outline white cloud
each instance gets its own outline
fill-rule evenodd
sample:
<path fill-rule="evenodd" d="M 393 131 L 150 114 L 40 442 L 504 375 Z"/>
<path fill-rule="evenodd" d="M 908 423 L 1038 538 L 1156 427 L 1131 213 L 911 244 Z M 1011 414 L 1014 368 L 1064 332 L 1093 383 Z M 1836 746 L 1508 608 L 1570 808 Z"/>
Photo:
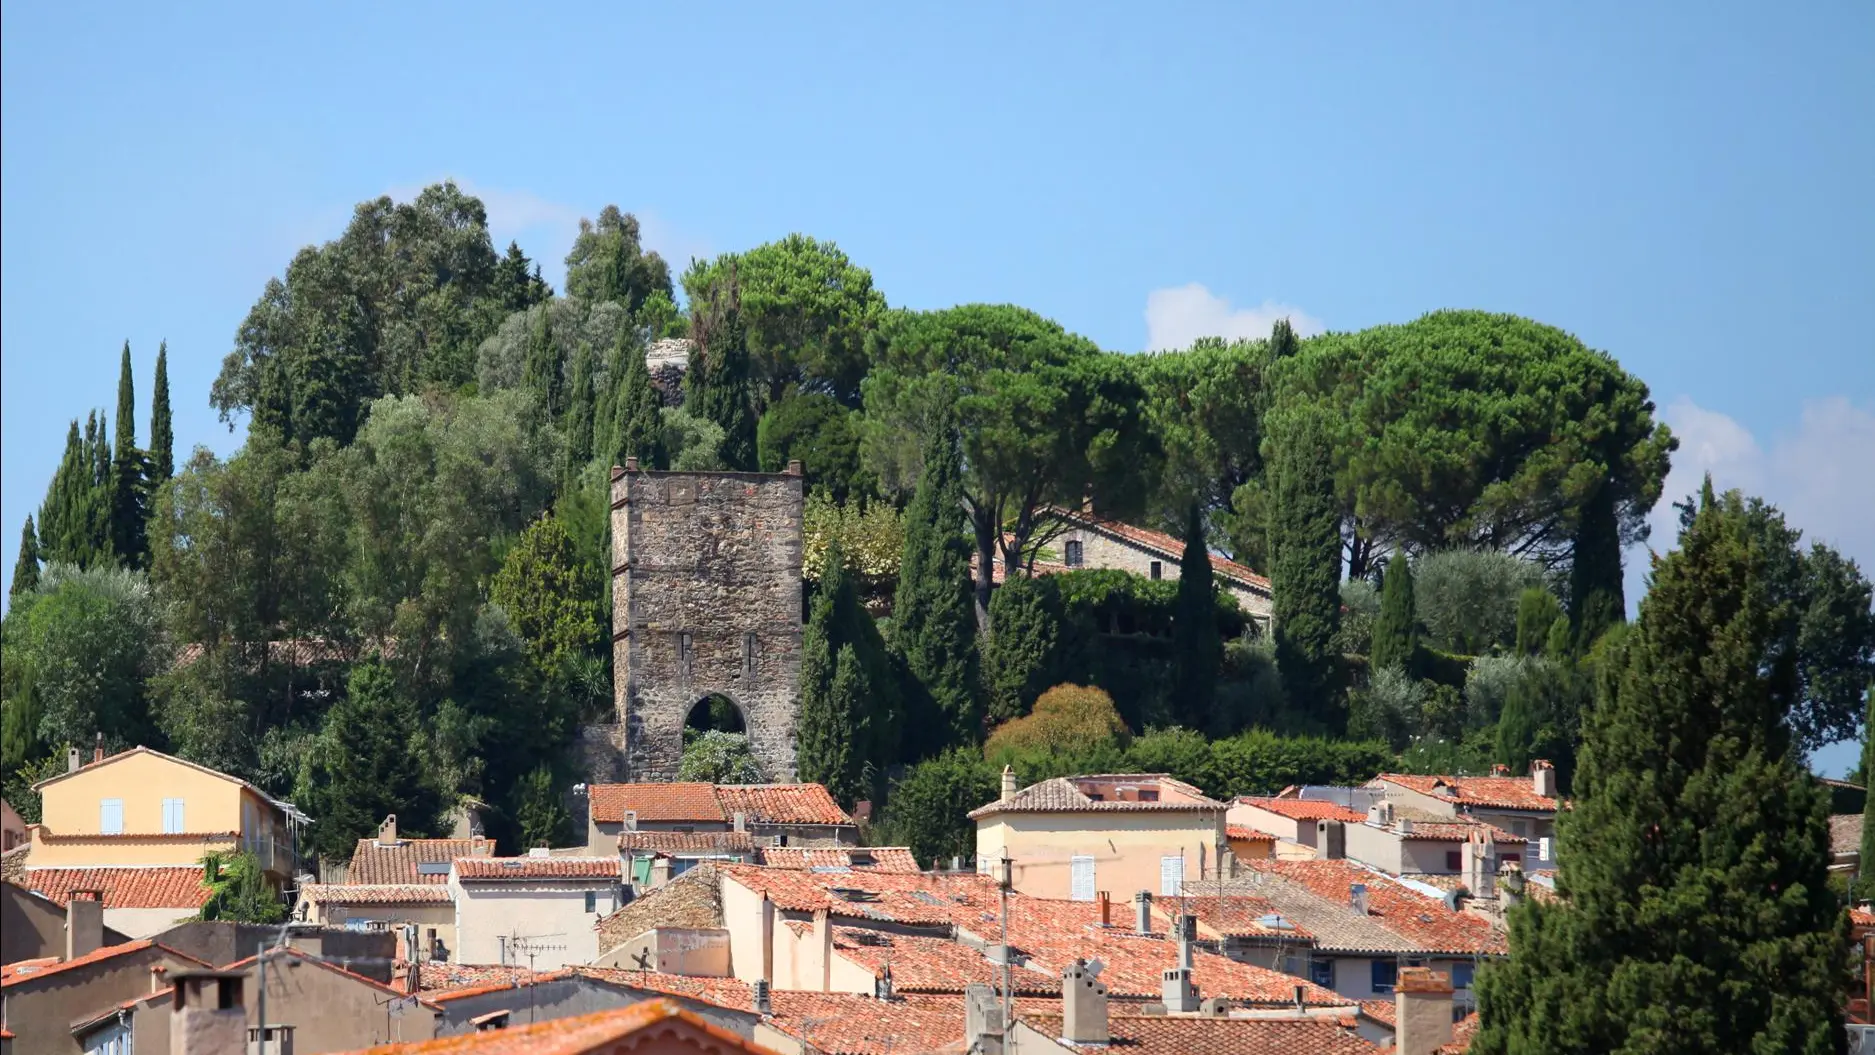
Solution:
<path fill-rule="evenodd" d="M 1230 339 L 1267 337 L 1276 321 L 1286 317 L 1299 335 L 1306 336 L 1321 333 L 1325 328 L 1321 321 L 1292 306 L 1268 301 L 1257 307 L 1234 308 L 1228 300 L 1212 293 L 1204 285 L 1195 282 L 1182 286 L 1153 290 L 1148 295 L 1145 313 L 1148 332 L 1147 349 L 1156 351 L 1187 348 L 1200 337 L 1218 337 Z"/>

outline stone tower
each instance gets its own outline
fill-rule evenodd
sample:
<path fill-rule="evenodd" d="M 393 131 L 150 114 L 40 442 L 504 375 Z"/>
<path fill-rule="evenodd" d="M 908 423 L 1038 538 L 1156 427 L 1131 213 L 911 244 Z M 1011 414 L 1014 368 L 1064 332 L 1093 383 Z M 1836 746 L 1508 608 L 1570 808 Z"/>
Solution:
<path fill-rule="evenodd" d="M 614 470 L 612 484 L 614 700 L 622 739 L 626 781 L 673 781 L 681 758 L 683 729 L 693 709 L 718 694 L 737 707 L 754 754 L 770 781 L 793 780 L 803 623 L 803 480 L 797 462 L 785 474 L 643 471 L 629 458 L 625 468 Z"/>

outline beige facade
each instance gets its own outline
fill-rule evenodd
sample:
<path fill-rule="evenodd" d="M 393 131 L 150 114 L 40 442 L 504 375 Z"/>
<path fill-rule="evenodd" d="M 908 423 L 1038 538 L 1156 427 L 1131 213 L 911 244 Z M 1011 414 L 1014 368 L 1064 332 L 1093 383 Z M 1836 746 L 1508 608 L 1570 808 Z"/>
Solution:
<path fill-rule="evenodd" d="M 729 969 L 732 976 L 749 984 L 766 976 L 774 989 L 849 993 L 871 995 L 876 991 L 874 970 L 839 953 L 833 941 L 833 919 L 825 910 L 812 914 L 782 912 L 761 894 L 724 875 L 720 878 L 725 929 L 729 936 Z"/>
<path fill-rule="evenodd" d="M 287 808 L 244 781 L 140 746 L 53 777 L 36 786 L 42 796 L 42 822 L 32 828 L 32 864 L 37 867 L 196 865 L 208 851 L 252 851 L 275 882 L 283 884 L 293 875 L 295 836 Z"/>
<path fill-rule="evenodd" d="M 720 928 L 695 928 L 657 927 L 634 936 L 606 951 L 593 962 L 597 966 L 641 970 L 700 977 L 728 977 L 730 973 L 730 940 L 728 930 Z"/>
<path fill-rule="evenodd" d="M 1053 813 L 996 816 L 978 822 L 977 847 L 979 870 L 987 870 L 1006 853 L 1012 859 L 1013 889 L 1036 898 L 1074 899 L 1075 871 L 1092 874 L 1092 891 L 1107 890 L 1116 901 L 1124 901 L 1143 889 L 1158 897 L 1179 892 L 1171 885 L 1216 877 L 1219 845 L 1226 845 L 1221 813 L 1150 813 L 1128 814 L 1106 812 L 1085 814 Z M 1083 879 L 1082 892 L 1090 889 Z"/>
<path fill-rule="evenodd" d="M 447 888 L 435 888 L 444 895 L 440 900 L 420 903 L 381 902 L 359 894 L 359 900 L 348 901 L 342 891 L 333 897 L 301 898 L 306 921 L 326 926 L 388 930 L 401 934 L 406 925 L 416 925 L 418 948 L 426 959 L 451 960 L 457 945 L 456 912 L 454 903 L 447 895 Z"/>
<path fill-rule="evenodd" d="M 1461 838 L 1435 838 L 1402 831 L 1397 827 L 1383 827 L 1368 823 L 1344 825 L 1347 858 L 1395 875 L 1412 873 L 1433 874 L 1459 874 L 1463 864 L 1459 859 L 1465 840 Z"/>
<path fill-rule="evenodd" d="M 549 970 L 571 965 L 591 963 L 599 955 L 597 921 L 620 906 L 621 885 L 618 877 L 522 878 L 487 881 L 465 879 L 452 874 L 449 886 L 455 905 L 457 944 L 451 962 L 473 964 L 506 964 Z"/>

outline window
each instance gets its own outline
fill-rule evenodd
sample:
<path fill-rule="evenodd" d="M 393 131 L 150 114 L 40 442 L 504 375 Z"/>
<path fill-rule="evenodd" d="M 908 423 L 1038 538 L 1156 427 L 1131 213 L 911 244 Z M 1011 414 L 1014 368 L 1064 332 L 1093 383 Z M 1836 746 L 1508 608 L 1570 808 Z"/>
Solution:
<path fill-rule="evenodd" d="M 185 819 L 185 800 L 180 798 L 165 798 L 163 802 L 163 833 L 168 834 L 179 834 L 187 831 Z"/>
<path fill-rule="evenodd" d="M 1499 855 L 1500 862 L 1522 863 L 1522 854 L 1517 852 L 1501 852 Z"/>
<path fill-rule="evenodd" d="M 586 913 L 591 914 L 597 912 L 597 897 L 596 892 L 589 891 L 584 894 L 584 908 Z"/>
<path fill-rule="evenodd" d="M 1447 851 L 1445 857 L 1447 871 L 1455 873 L 1462 871 L 1463 865 L 1461 851 Z"/>
<path fill-rule="evenodd" d="M 681 663 L 688 663 L 692 656 L 692 633 L 682 631 L 679 635 L 678 644 L 678 658 Z"/>
<path fill-rule="evenodd" d="M 1520 837 L 1528 837 L 1527 822 L 1521 819 L 1514 819 L 1509 822 L 1509 827 L 1512 833 Z"/>
<path fill-rule="evenodd" d="M 1090 855 L 1076 855 L 1071 858 L 1071 885 L 1070 900 L 1090 902 L 1096 900 L 1095 887 L 1095 859 Z"/>
<path fill-rule="evenodd" d="M 755 669 L 755 661 L 757 641 L 755 633 L 745 633 L 743 643 L 743 666 L 745 675 L 753 676 Z"/>
<path fill-rule="evenodd" d="M 1183 869 L 1182 855 L 1161 856 L 1161 896 L 1182 896 Z"/>
<path fill-rule="evenodd" d="M 105 834 L 120 834 L 124 833 L 123 800 L 117 798 L 101 799 L 100 810 L 100 833 Z"/>
<path fill-rule="evenodd" d="M 1138 789 L 1137 795 L 1140 802 L 1155 802 L 1159 801 L 1159 793 L 1157 789 L 1147 788 Z"/>
<path fill-rule="evenodd" d="M 1309 981 L 1324 988 L 1332 990 L 1334 986 L 1334 961 L 1327 959 L 1312 959 L 1308 965 L 1308 977 Z"/>
<path fill-rule="evenodd" d="M 1161 580 L 1163 569 L 1161 561 L 1155 560 L 1150 562 L 1149 571 L 1149 578 L 1152 580 Z"/>
<path fill-rule="evenodd" d="M 1398 965 L 1396 961 L 1386 961 L 1376 960 L 1371 963 L 1371 988 L 1375 994 L 1391 994 L 1394 990 L 1397 981 Z"/>
<path fill-rule="evenodd" d="M 1451 983 L 1455 989 L 1468 989 L 1472 987 L 1475 970 L 1475 964 L 1469 961 L 1461 961 L 1453 964 L 1451 972 Z"/>
<path fill-rule="evenodd" d="M 1077 568 L 1083 566 L 1083 543 L 1078 540 L 1070 540 L 1065 543 L 1065 565 L 1071 568 Z"/>

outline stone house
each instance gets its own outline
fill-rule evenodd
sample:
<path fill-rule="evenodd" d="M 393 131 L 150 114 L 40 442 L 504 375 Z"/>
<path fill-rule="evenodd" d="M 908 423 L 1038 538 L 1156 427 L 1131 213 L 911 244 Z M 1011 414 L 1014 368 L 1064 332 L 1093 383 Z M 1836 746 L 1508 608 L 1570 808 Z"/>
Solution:
<path fill-rule="evenodd" d="M 1012 861 L 1013 888 L 1030 896 L 1092 902 L 1100 890 L 1125 898 L 1142 889 L 1161 895 L 1177 895 L 1185 882 L 1215 876 L 1232 856 L 1225 828 L 1226 805 L 1206 797 L 1199 789 L 1163 774 L 1111 774 L 1053 778 L 1017 791 L 1013 773 L 1005 766 L 1001 797 L 969 813 L 977 828 L 977 868 L 988 875 L 1005 855 Z"/>
<path fill-rule="evenodd" d="M 455 904 L 445 878 L 444 884 L 308 884 L 300 889 L 295 918 L 323 926 L 365 930 L 383 930 L 402 935 L 406 927 L 414 926 L 419 959 L 449 960 L 457 944 Z"/>
<path fill-rule="evenodd" d="M 1100 516 L 1087 509 L 1077 510 L 1051 506 L 1041 514 L 1047 546 L 1058 559 L 1058 570 L 1101 568 L 1124 570 L 1154 580 L 1175 580 L 1179 577 L 1185 542 L 1168 534 Z M 1242 610 L 1267 632 L 1273 606 L 1269 580 L 1247 567 L 1212 553 L 1209 557 L 1216 586 L 1236 598 Z"/>
<path fill-rule="evenodd" d="M 596 923 L 622 905 L 624 880 L 618 856 L 548 856 L 543 854 L 509 858 L 465 857 L 454 860 L 447 886 L 455 907 L 457 946 L 451 958 L 458 963 L 515 965 L 544 969 L 591 962 L 599 953 Z"/>

